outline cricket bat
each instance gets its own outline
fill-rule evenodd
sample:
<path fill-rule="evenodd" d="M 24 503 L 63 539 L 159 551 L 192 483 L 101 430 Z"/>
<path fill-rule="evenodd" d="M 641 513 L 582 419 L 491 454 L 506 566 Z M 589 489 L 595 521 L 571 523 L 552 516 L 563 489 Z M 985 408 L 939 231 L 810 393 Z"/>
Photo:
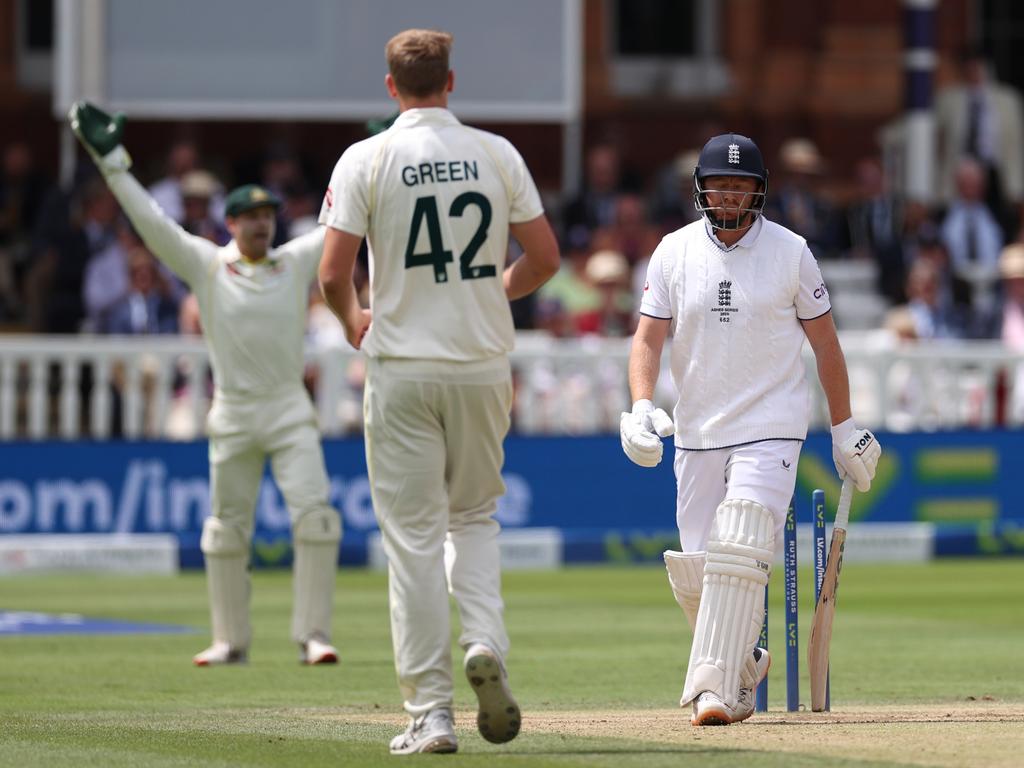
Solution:
<path fill-rule="evenodd" d="M 808 646 L 808 665 L 810 674 L 811 702 L 812 711 L 819 712 L 825 710 L 829 663 L 829 652 L 835 608 L 835 603 L 843 557 L 848 521 L 854 486 L 851 478 L 845 478 L 843 483 L 835 519 L 830 547 L 821 589 L 813 617 Z"/>

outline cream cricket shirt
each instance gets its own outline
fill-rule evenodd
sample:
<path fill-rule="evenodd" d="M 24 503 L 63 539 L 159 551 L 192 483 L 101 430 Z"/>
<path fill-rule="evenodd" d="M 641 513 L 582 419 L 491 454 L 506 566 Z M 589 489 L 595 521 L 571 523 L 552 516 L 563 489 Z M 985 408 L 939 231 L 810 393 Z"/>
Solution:
<path fill-rule="evenodd" d="M 208 345 L 217 390 L 227 395 L 268 395 L 287 387 L 301 386 L 304 363 L 304 339 L 309 293 L 321 257 L 325 230 L 320 228 L 270 251 L 265 260 L 252 265 L 241 258 L 234 241 L 223 247 L 189 234 L 167 217 L 129 172 L 114 172 L 107 175 L 108 184 L 149 249 L 188 284 L 197 297 L 205 339 Z"/>
<path fill-rule="evenodd" d="M 462 125 L 447 109 L 429 108 L 405 110 L 387 131 L 348 147 L 335 167 L 319 219 L 322 224 L 368 239 L 372 322 L 362 347 L 370 357 L 478 361 L 505 354 L 514 346 L 514 328 L 502 281 L 508 245 L 508 224 L 530 221 L 544 213 L 537 189 L 520 154 L 505 138 Z"/>
<path fill-rule="evenodd" d="M 643 315 L 673 320 L 670 354 L 673 381 L 680 393 L 674 412 L 677 447 L 688 449 L 714 449 L 767 439 L 805 439 L 809 415 L 809 392 L 801 354 L 805 336 L 799 321 L 817 318 L 832 309 L 818 266 L 803 238 L 761 216 L 735 246 L 725 249 L 702 219 L 666 236 L 651 257 L 640 310 Z"/>

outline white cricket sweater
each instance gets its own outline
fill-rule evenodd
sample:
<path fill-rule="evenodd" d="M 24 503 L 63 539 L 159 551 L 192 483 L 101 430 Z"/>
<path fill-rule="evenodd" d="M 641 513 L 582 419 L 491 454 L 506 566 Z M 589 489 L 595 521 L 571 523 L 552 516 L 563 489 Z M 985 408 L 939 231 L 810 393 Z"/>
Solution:
<path fill-rule="evenodd" d="M 654 317 L 671 318 L 671 374 L 680 396 L 674 408 L 676 447 L 699 450 L 720 448 L 767 439 L 805 439 L 809 420 L 809 391 L 801 354 L 805 336 L 799 321 L 819 317 L 831 309 L 819 268 L 801 236 L 761 217 L 739 243 L 726 250 L 701 219 L 665 237 L 652 256 L 640 312 Z"/>
<path fill-rule="evenodd" d="M 264 396 L 301 386 L 304 367 L 304 341 L 309 293 L 321 257 L 325 231 L 322 227 L 271 250 L 265 259 L 255 264 L 243 260 L 234 241 L 223 247 L 184 231 L 178 224 L 169 218 L 129 172 L 104 170 L 107 183 L 150 251 L 186 282 L 196 295 L 217 391 L 222 396 Z"/>

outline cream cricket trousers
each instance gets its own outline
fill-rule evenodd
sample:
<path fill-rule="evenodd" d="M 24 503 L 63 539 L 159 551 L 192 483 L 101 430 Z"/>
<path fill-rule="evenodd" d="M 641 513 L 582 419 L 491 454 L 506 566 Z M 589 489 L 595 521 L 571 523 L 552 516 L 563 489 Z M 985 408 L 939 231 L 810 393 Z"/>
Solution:
<path fill-rule="evenodd" d="M 293 525 L 302 515 L 327 507 L 329 488 L 315 412 L 305 388 L 297 385 L 269 395 L 256 398 L 218 393 L 208 416 L 209 451 L 212 516 L 237 529 L 246 541 L 252 540 L 255 508 L 266 460 L 269 455 L 273 476 L 286 502 Z"/>
<path fill-rule="evenodd" d="M 503 620 L 497 535 L 500 525 L 492 518 L 505 487 L 501 477 L 504 438 L 510 426 L 512 387 L 509 360 L 504 357 L 467 363 L 369 358 L 364 396 L 366 451 L 373 503 L 389 565 L 389 594 L 392 634 L 397 675 L 406 711 L 414 717 L 438 706 L 451 707 L 453 699 L 449 590 L 457 605 L 462 628 L 458 643 L 464 648 L 480 641 L 505 657 L 510 647 Z"/>

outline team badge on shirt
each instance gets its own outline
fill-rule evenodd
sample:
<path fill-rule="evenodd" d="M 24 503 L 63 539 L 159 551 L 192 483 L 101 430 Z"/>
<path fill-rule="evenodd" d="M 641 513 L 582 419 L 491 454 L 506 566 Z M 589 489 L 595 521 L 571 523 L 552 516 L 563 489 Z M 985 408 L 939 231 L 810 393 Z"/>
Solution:
<path fill-rule="evenodd" d="M 712 312 L 718 313 L 719 321 L 723 323 L 727 323 L 731 321 L 731 314 L 739 311 L 737 307 L 732 306 L 732 282 L 728 280 L 721 280 L 718 285 L 718 297 L 717 306 L 711 308 Z"/>

